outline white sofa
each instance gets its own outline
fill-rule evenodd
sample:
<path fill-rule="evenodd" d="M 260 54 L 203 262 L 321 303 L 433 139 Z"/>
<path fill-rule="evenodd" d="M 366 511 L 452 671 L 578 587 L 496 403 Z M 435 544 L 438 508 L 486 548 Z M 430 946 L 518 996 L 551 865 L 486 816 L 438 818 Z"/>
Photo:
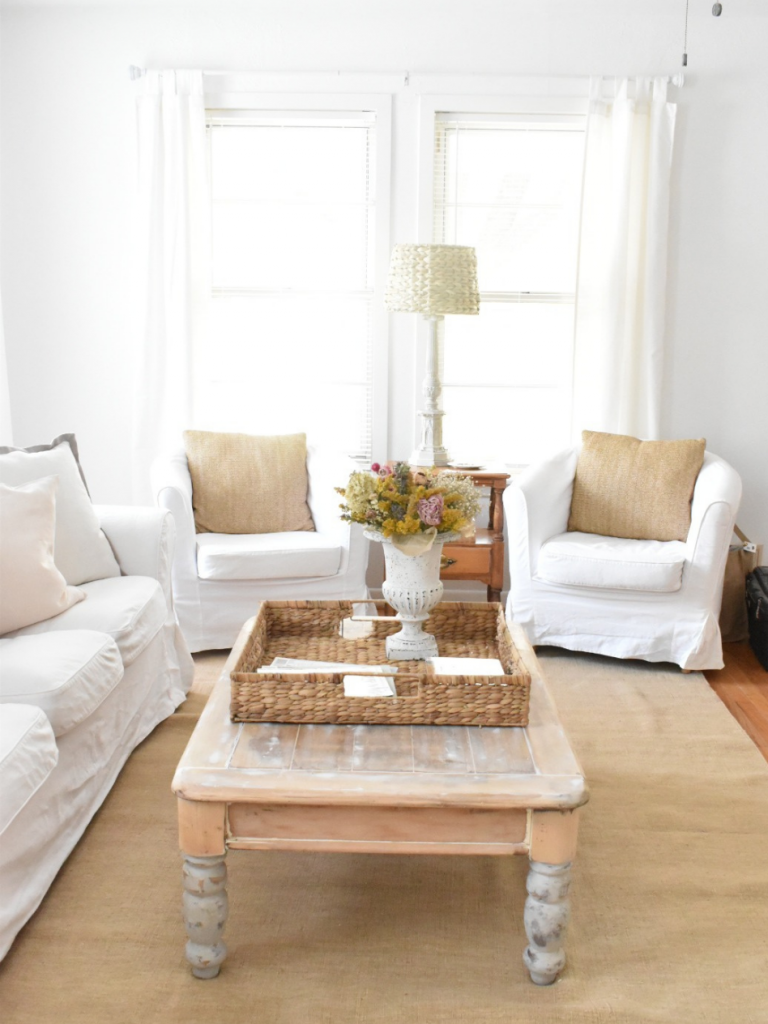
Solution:
<path fill-rule="evenodd" d="M 97 515 L 118 561 L 121 575 L 82 584 L 86 598 L 52 618 L 0 637 L 0 959 L 5 955 L 19 930 L 37 908 L 58 871 L 108 793 L 133 749 L 184 700 L 192 681 L 193 664 L 175 619 L 170 588 L 175 526 L 169 513 L 155 508 L 96 506 Z"/>
<path fill-rule="evenodd" d="M 579 448 L 568 448 L 540 464 L 529 468 L 504 492 L 504 503 L 510 576 L 507 617 L 524 627 L 531 643 L 653 662 L 672 662 L 687 670 L 719 669 L 723 666 L 721 637 L 718 622 L 725 565 L 741 495 L 741 481 L 735 470 L 720 457 L 706 451 L 693 493 L 690 530 L 685 541 L 632 540 L 566 531 Z"/>
<path fill-rule="evenodd" d="M 156 460 L 152 469 L 153 492 L 159 505 L 172 513 L 177 527 L 177 544 L 172 573 L 174 601 L 177 617 L 191 652 L 232 647 L 244 622 L 256 613 L 261 600 L 342 600 L 367 598 L 366 575 L 369 544 L 361 527 L 340 520 L 341 499 L 334 487 L 344 487 L 352 470 L 360 468 L 346 457 L 309 445 L 307 459 L 309 486 L 308 501 L 316 531 L 237 535 L 233 534 L 196 533 L 192 501 L 192 483 L 184 450 Z"/>

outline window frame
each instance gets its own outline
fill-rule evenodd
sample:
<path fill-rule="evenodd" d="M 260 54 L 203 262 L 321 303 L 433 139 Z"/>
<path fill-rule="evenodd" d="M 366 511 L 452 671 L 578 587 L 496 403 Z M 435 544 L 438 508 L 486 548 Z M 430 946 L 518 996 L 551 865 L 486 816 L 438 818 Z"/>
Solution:
<path fill-rule="evenodd" d="M 587 101 L 580 97 L 550 97 L 487 95 L 462 94 L 426 95 L 421 97 L 419 107 L 419 145 L 418 204 L 419 238 L 427 242 L 434 241 L 435 220 L 435 141 L 437 126 L 442 114 L 464 114 L 482 119 L 483 114 L 495 119 L 502 117 L 532 119 L 539 117 L 556 120 L 559 116 L 568 120 L 583 119 L 586 131 Z M 520 292 L 516 293 L 481 293 L 481 299 L 514 302 L 532 302 L 543 301 L 558 304 L 575 300 L 575 293 Z M 414 341 L 416 368 L 414 376 L 414 403 L 417 408 L 421 407 L 422 382 L 418 370 L 425 365 L 427 341 L 426 332 L 417 331 Z M 573 355 L 568 370 L 568 389 L 571 395 L 573 390 Z"/>
<path fill-rule="evenodd" d="M 206 123 L 218 117 L 231 121 L 240 117 L 247 123 L 248 114 L 269 113 L 313 113 L 318 115 L 336 113 L 373 113 L 375 120 L 376 142 L 376 201 L 374 222 L 375 228 L 371 331 L 371 448 L 373 454 L 387 449 L 389 396 L 388 391 L 389 361 L 388 314 L 384 304 L 384 297 L 390 250 L 391 167 L 392 145 L 392 94 L 347 92 L 273 92 L 269 90 L 215 93 L 206 88 L 204 100 Z M 311 429 L 307 430 L 311 441 Z M 211 283 L 211 298 L 214 291 Z"/>

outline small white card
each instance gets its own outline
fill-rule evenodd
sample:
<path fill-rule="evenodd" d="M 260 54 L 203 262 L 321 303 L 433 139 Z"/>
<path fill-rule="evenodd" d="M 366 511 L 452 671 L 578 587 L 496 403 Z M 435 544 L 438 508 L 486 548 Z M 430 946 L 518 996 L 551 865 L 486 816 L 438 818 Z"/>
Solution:
<path fill-rule="evenodd" d="M 500 661 L 496 659 L 435 657 L 428 659 L 428 663 L 433 667 L 435 673 L 441 675 L 487 676 L 492 675 L 505 675 L 504 669 Z"/>
<path fill-rule="evenodd" d="M 343 679 L 344 693 L 346 697 L 388 697 L 397 695 L 394 678 L 390 677 L 376 678 L 358 675 L 345 675 Z"/>

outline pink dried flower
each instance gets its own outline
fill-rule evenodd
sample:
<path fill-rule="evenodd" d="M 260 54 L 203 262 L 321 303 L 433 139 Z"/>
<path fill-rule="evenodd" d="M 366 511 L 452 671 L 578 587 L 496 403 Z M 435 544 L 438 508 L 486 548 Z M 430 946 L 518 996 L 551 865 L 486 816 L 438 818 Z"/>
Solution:
<path fill-rule="evenodd" d="M 442 494 L 437 494 L 427 499 L 420 499 L 417 504 L 417 511 L 420 519 L 428 526 L 433 526 L 437 527 L 441 524 L 444 510 L 444 500 Z"/>
<path fill-rule="evenodd" d="M 393 476 L 394 472 L 391 466 L 387 465 L 383 465 L 378 470 L 378 474 L 380 477 L 384 477 Z"/>

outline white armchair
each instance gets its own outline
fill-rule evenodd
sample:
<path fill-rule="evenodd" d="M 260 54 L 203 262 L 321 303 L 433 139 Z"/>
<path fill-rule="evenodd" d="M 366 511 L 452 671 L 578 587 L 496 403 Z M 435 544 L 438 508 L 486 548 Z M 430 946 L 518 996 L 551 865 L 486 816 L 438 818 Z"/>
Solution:
<path fill-rule="evenodd" d="M 579 448 L 570 448 L 525 471 L 504 494 L 510 576 L 507 617 L 523 625 L 532 644 L 560 646 L 568 649 L 657 662 L 670 661 L 689 671 L 723 667 L 721 638 L 718 622 L 725 564 L 741 495 L 741 480 L 733 468 L 720 458 L 707 452 L 693 492 L 690 530 L 685 541 L 628 540 L 567 531 L 573 484 Z"/>
<path fill-rule="evenodd" d="M 191 651 L 231 648 L 243 623 L 256 612 L 260 601 L 267 599 L 284 600 L 301 599 L 330 600 L 363 599 L 369 597 L 365 581 L 369 543 L 360 528 L 340 520 L 340 497 L 333 488 L 344 485 L 356 464 L 343 456 L 308 446 L 307 466 L 309 482 L 308 501 L 316 531 L 238 535 L 206 533 L 196 534 L 192 502 L 192 484 L 184 451 L 156 460 L 152 468 L 152 487 L 158 504 L 171 512 L 176 522 L 177 538 L 172 573 L 173 595 L 178 621 Z"/>

